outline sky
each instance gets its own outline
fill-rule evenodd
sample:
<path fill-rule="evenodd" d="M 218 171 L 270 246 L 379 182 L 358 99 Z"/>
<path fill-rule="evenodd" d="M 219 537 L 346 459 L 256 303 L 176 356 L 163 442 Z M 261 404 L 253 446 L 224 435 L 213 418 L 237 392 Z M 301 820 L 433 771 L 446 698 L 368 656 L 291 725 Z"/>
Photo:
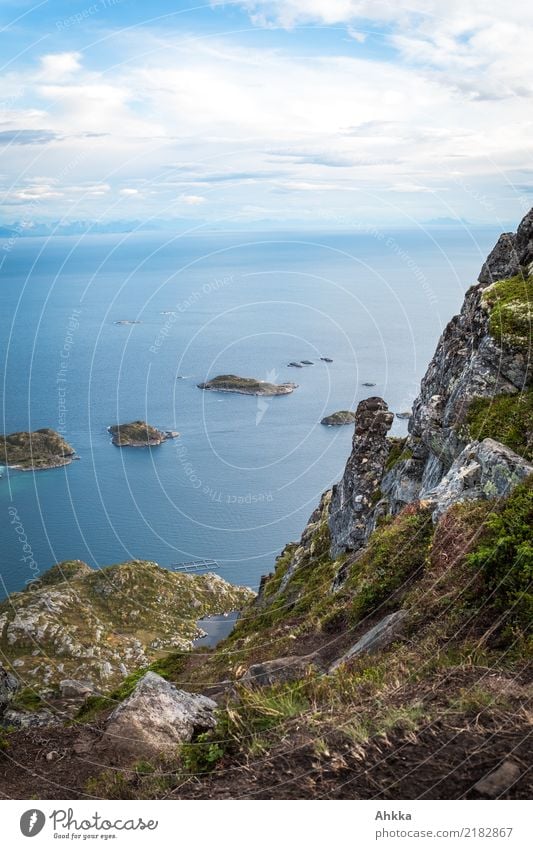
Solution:
<path fill-rule="evenodd" d="M 213 0 L 207 3 L 160 0 L 2 0 L 0 7 L 0 192 L 2 199 L 0 222 L 139 220 L 143 222 L 184 219 L 222 226 L 280 225 L 350 227 L 377 225 L 398 226 L 455 221 L 484 225 L 515 223 L 532 204 L 533 70 L 533 7 L 518 0 L 398 0 Z"/>

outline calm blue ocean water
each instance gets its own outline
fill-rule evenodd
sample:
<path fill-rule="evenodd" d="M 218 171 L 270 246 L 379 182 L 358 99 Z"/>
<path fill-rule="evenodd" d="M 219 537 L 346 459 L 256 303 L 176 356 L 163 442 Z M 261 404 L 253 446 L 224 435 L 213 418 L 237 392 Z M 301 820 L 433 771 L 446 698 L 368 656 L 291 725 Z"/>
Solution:
<path fill-rule="evenodd" d="M 449 228 L 430 232 L 266 234 L 216 233 L 176 236 L 145 234 L 50 239 L 22 238 L 1 248 L 0 360 L 3 364 L 3 431 L 61 428 L 82 459 L 65 468 L 35 473 L 4 472 L 0 481 L 1 593 L 13 591 L 58 560 L 80 558 L 97 567 L 131 558 L 151 558 L 163 565 L 205 557 L 217 559 L 225 579 L 256 586 L 286 541 L 297 538 L 323 490 L 340 477 L 350 449 L 351 428 L 325 428 L 318 423 L 325 413 L 354 406 L 370 393 L 383 396 L 393 411 L 408 410 L 444 324 L 459 307 L 497 233 Z M 269 399 L 201 392 L 195 383 L 226 371 L 276 381 L 296 381 L 300 387 L 290 396 Z M 118 449 L 110 444 L 107 425 L 139 418 L 182 435 L 155 449 Z M 24 530 L 25 550 L 12 522 L 14 508 Z M 302 369 L 287 368 L 289 361 L 307 359 L 316 364 Z M 407 423 L 396 420 L 393 433 L 404 434 Z M 113 322 L 124 319 L 141 322 L 120 327 Z M 331 365 L 320 361 L 321 355 L 333 358 Z M 377 383 L 371 390 L 361 385 L 366 381 Z"/>

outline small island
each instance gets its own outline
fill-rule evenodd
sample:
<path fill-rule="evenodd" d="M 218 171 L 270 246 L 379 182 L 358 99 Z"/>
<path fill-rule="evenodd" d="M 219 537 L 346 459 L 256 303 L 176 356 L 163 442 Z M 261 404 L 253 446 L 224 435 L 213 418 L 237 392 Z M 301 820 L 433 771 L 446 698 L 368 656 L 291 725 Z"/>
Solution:
<path fill-rule="evenodd" d="M 320 360 L 327 363 L 332 363 L 333 361 L 333 359 L 329 357 L 320 357 Z"/>
<path fill-rule="evenodd" d="M 108 426 L 108 432 L 112 434 L 112 443 L 119 447 L 142 447 L 157 446 L 169 439 L 173 439 L 179 437 L 178 431 L 161 431 L 145 422 L 145 421 L 138 420 L 130 423 Z"/>
<path fill-rule="evenodd" d="M 0 461 L 9 467 L 22 470 L 39 470 L 55 468 L 67 465 L 77 456 L 74 450 L 54 429 L 44 428 L 33 432 L 18 432 L 0 436 L 0 443 L 2 447 L 2 453 Z"/>
<path fill-rule="evenodd" d="M 342 410 L 331 414 L 325 417 L 321 420 L 321 424 L 327 426 L 338 426 L 354 424 L 355 420 L 355 413 L 347 410 Z"/>
<path fill-rule="evenodd" d="M 141 322 L 137 320 L 122 319 L 120 320 L 113 321 L 114 325 L 121 326 L 127 326 L 131 325 L 140 324 Z"/>
<path fill-rule="evenodd" d="M 240 394 L 260 396 L 273 396 L 291 394 L 298 385 L 294 383 L 275 384 L 251 378 L 241 377 L 234 375 L 228 374 L 226 375 L 220 375 L 208 381 L 198 384 L 199 389 L 224 392 L 231 392 Z"/>

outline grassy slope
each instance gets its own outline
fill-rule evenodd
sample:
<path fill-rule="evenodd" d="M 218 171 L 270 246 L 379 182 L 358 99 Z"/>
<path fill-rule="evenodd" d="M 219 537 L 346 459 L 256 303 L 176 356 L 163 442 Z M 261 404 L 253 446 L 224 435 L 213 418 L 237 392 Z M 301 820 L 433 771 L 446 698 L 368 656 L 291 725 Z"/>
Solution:
<path fill-rule="evenodd" d="M 314 555 L 304 559 L 283 591 L 279 588 L 296 549 L 288 547 L 267 584 L 264 605 L 251 609 L 228 640 L 193 668 L 184 657 L 167 676 L 189 689 L 203 689 L 216 679 L 230 679 L 236 692 L 222 706 L 219 725 L 163 764 L 142 765 L 127 778 L 112 771 L 91 782 L 91 792 L 116 797 L 161 796 L 232 798 L 239 792 L 269 798 L 320 796 L 320 789 L 330 785 L 331 795 L 343 798 L 343 775 L 351 786 L 346 797 L 387 796 L 387 781 L 369 785 L 369 771 L 394 762 L 390 798 L 420 795 L 448 798 L 465 792 L 501 754 L 499 744 L 523 753 L 529 725 L 523 706 L 531 696 L 531 624 L 533 566 L 530 531 L 533 514 L 533 486 L 531 480 L 517 488 L 507 501 L 470 503 L 453 507 L 433 530 L 425 511 L 411 508 L 378 529 L 364 555 L 352 563 L 328 560 L 325 528 L 320 521 L 313 536 Z M 389 610 L 402 607 L 409 612 L 406 636 L 377 656 L 361 656 L 328 677 L 312 672 L 297 681 L 251 691 L 238 683 L 244 669 L 253 661 L 290 654 L 305 654 L 311 640 L 326 657 L 332 642 L 346 645 Z M 331 593 L 331 577 L 342 564 L 348 575 L 339 593 Z M 433 755 L 441 749 L 449 753 L 443 760 Z M 282 773 L 287 785 L 276 791 Z"/>

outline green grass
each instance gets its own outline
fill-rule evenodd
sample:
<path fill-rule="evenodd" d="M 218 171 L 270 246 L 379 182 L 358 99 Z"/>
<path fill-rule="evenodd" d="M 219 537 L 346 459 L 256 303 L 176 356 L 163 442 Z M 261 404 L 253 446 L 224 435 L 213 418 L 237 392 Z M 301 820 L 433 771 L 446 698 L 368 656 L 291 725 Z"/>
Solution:
<path fill-rule="evenodd" d="M 386 472 L 391 470 L 395 466 L 402 460 L 411 459 L 413 452 L 405 447 L 407 438 L 390 437 L 389 441 L 391 445 L 385 468 Z"/>
<path fill-rule="evenodd" d="M 531 339 L 531 326 L 533 295 L 533 278 L 519 275 L 511 278 L 499 281 L 488 288 L 483 294 L 483 299 L 490 309 L 489 327 L 491 335 L 500 343 L 519 350 L 527 354 L 530 349 Z"/>
<path fill-rule="evenodd" d="M 511 395 L 500 395 L 489 398 L 476 397 L 470 403 L 467 415 L 467 422 L 468 434 L 471 439 L 480 440 L 491 438 L 506 445 L 514 451 L 529 460 L 533 460 L 533 389 Z"/>
<path fill-rule="evenodd" d="M 343 596 L 352 595 L 349 607 L 352 620 L 358 621 L 365 616 L 376 611 L 378 607 L 385 611 L 392 601 L 394 595 L 408 579 L 424 567 L 428 554 L 433 531 L 430 511 L 422 510 L 415 513 L 401 514 L 394 519 L 389 519 L 376 530 L 370 539 L 369 546 L 353 565 L 343 590 Z"/>
<path fill-rule="evenodd" d="M 518 631 L 525 635 L 530 630 L 533 619 L 533 548 L 531 534 L 533 523 L 533 475 L 516 488 L 512 494 L 487 517 L 482 538 L 466 559 L 467 565 L 473 570 L 479 571 L 483 579 L 482 593 L 486 604 L 504 618 L 509 635 Z"/>

